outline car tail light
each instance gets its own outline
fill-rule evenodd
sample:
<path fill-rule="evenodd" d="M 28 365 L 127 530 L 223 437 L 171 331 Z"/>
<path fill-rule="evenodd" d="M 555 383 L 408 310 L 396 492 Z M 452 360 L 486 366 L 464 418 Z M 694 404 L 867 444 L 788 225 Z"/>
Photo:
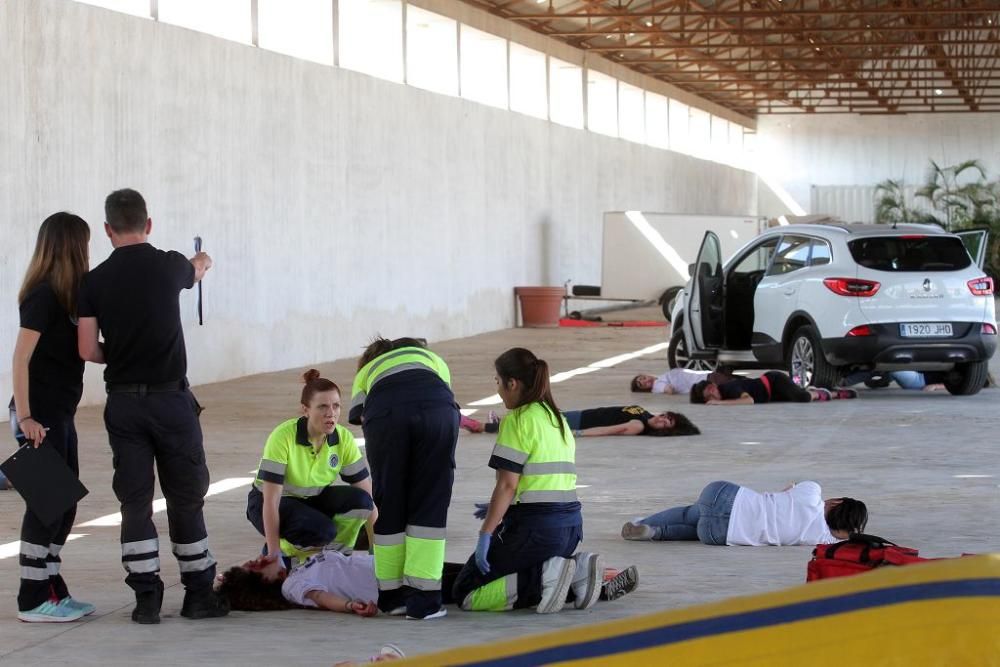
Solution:
<path fill-rule="evenodd" d="M 876 293 L 880 287 L 880 283 L 874 281 L 851 278 L 827 278 L 822 282 L 832 291 L 837 294 L 845 296 L 870 297 Z"/>
<path fill-rule="evenodd" d="M 851 337 L 870 336 L 874 334 L 870 326 L 866 325 L 860 325 L 853 328 L 847 332 L 846 337 Z"/>
<path fill-rule="evenodd" d="M 993 278 L 986 276 L 974 279 L 967 282 L 968 287 L 973 295 L 980 296 L 988 296 L 993 294 L 994 290 Z"/>
<path fill-rule="evenodd" d="M 993 335 L 997 335 L 997 330 L 995 326 L 991 324 L 987 323 L 983 323 L 981 329 L 981 334 Z"/>

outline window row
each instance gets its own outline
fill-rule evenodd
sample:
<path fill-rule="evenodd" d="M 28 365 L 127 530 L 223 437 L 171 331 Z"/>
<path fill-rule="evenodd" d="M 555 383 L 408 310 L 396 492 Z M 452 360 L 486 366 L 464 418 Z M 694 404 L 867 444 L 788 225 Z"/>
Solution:
<path fill-rule="evenodd" d="M 512 111 L 571 127 L 740 166 L 745 153 L 752 149 L 742 126 L 694 107 L 567 62 L 397 0 L 256 0 L 256 42 L 259 47 L 329 65 L 337 64 L 343 68 Z M 246 43 L 255 41 L 251 0 L 155 0 L 158 20 Z M 147 18 L 154 3 L 149 0 L 77 0 Z"/>

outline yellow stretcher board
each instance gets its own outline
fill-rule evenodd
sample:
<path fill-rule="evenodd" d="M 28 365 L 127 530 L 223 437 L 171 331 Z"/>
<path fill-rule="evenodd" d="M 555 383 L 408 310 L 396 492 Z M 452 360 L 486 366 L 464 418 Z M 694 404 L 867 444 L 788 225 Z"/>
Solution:
<path fill-rule="evenodd" d="M 949 666 L 1000 665 L 1000 553 L 897 567 L 886 567 L 865 574 L 810 583 L 781 591 L 630 618 L 516 640 L 450 650 L 407 660 L 406 665 L 465 665 L 505 667 L 536 665 L 662 665 L 667 666 L 736 665 L 772 666 L 863 665 Z M 627 597 L 613 604 L 628 604 Z"/>

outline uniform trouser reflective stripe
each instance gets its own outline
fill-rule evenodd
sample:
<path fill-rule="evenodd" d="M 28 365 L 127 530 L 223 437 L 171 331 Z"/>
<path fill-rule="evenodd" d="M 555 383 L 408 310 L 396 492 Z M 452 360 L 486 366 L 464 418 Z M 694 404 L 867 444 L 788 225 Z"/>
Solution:
<path fill-rule="evenodd" d="M 149 539 L 131 542 L 123 542 L 121 545 L 122 554 L 123 558 L 127 556 L 132 556 L 151 553 L 158 553 L 159 547 L 158 537 Z"/>
<path fill-rule="evenodd" d="M 207 538 L 192 543 L 182 544 L 171 542 L 173 553 L 177 556 L 197 556 L 205 553 L 208 549 L 208 543 Z"/>
<path fill-rule="evenodd" d="M 517 600 L 517 573 L 512 573 L 482 586 L 471 592 L 461 603 L 462 610 L 470 611 L 503 611 L 512 609 Z"/>
<path fill-rule="evenodd" d="M 215 565 L 216 561 L 212 555 L 208 548 L 208 538 L 185 544 L 177 543 L 172 543 L 172 551 L 177 559 L 180 572 L 184 573 L 199 572 L 207 569 Z"/>
<path fill-rule="evenodd" d="M 401 587 L 404 574 L 404 565 L 406 558 L 406 544 L 398 544 L 384 545 L 379 543 L 377 535 L 374 547 L 375 573 L 380 590 L 389 590 Z"/>
<path fill-rule="evenodd" d="M 405 578 L 433 582 L 438 582 L 436 588 L 417 587 L 423 590 L 439 590 L 445 555 L 445 539 L 428 539 L 413 537 L 407 535 L 405 539 L 405 560 L 403 572 Z"/>
<path fill-rule="evenodd" d="M 131 574 L 142 574 L 159 572 L 160 568 L 160 562 L 158 557 L 141 560 L 127 561 L 123 561 L 123 566 L 126 571 Z"/>
<path fill-rule="evenodd" d="M 46 559 L 50 554 L 50 550 L 48 546 L 45 546 L 29 543 L 22 540 L 20 544 L 20 554 L 29 558 Z"/>
<path fill-rule="evenodd" d="M 333 542 L 335 546 L 341 545 L 349 547 L 353 547 L 362 528 L 365 524 L 371 511 L 364 511 L 364 516 L 360 518 L 349 516 L 357 512 L 353 512 L 343 515 L 334 515 L 333 522 L 336 528 L 336 536 Z"/>
<path fill-rule="evenodd" d="M 20 568 L 20 578 L 22 579 L 34 581 L 47 581 L 50 575 L 47 567 L 44 565 L 40 567 L 36 565 L 28 565 L 22 564 Z"/>

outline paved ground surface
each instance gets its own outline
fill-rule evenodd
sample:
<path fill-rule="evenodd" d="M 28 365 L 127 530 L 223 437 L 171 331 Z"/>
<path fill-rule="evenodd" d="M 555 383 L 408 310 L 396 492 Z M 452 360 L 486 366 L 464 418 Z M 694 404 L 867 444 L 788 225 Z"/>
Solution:
<path fill-rule="evenodd" d="M 611 565 L 637 564 L 641 571 L 641 588 L 631 596 L 584 611 L 541 616 L 526 612 L 486 615 L 452 610 L 444 620 L 420 623 L 387 617 L 368 619 L 311 611 L 236 613 L 225 619 L 191 622 L 178 615 L 182 594 L 174 561 L 163 552 L 166 593 L 161 626 L 136 626 L 128 620 L 133 596 L 121 580 L 117 526 L 81 526 L 85 522 L 119 511 L 110 487 L 110 457 L 99 408 L 83 409 L 79 416 L 82 476 L 91 493 L 80 505 L 75 533 L 85 534 L 65 547 L 63 570 L 75 596 L 98 604 L 98 612 L 83 622 L 59 625 L 25 625 L 14 620 L 18 568 L 16 555 L 0 558 L 0 598 L 7 600 L 0 622 L 0 660 L 14 664 L 270 664 L 325 665 L 344 658 L 368 656 L 381 642 L 394 642 L 410 654 L 616 618 L 795 585 L 803 581 L 810 548 L 721 548 L 692 543 L 633 543 L 619 539 L 620 524 L 628 518 L 694 500 L 705 483 L 724 478 L 764 490 L 778 490 L 792 480 L 817 479 L 829 496 L 850 495 L 867 501 L 872 516 L 869 530 L 936 556 L 1000 550 L 1000 464 L 996 455 L 998 389 L 967 398 L 890 389 L 863 391 L 860 400 L 819 404 L 721 408 L 689 405 L 684 398 L 629 394 L 628 381 L 636 372 L 665 370 L 665 350 L 564 380 L 555 387 L 556 400 L 566 409 L 639 402 L 654 411 L 668 408 L 685 412 L 703 429 L 703 435 L 684 439 L 589 437 L 578 442 L 577 461 L 585 521 L 585 549 L 603 553 Z M 206 508 L 212 550 L 223 565 L 254 555 L 262 541 L 244 517 L 246 491 L 265 438 L 274 424 L 296 413 L 301 368 L 196 388 L 206 411 L 202 416 L 213 483 L 235 478 L 236 488 L 208 498 Z M 495 392 L 491 359 L 508 347 L 522 344 L 547 359 L 558 373 L 664 342 L 665 328 L 600 328 L 589 329 L 507 330 L 434 345 L 451 365 L 457 397 L 464 407 Z M 486 464 L 492 444 L 491 436 L 463 434 L 458 444 L 458 468 L 449 525 L 448 559 L 464 560 L 473 550 L 478 523 L 471 515 L 472 502 L 489 498 L 493 474 Z M 0 494 L 0 545 L 17 540 L 22 501 L 14 492 Z M 354 360 L 342 360 L 318 366 L 326 375 L 349 387 Z M 656 317 L 655 309 L 627 314 L 631 318 Z M 155 515 L 162 536 L 166 534 L 165 513 Z"/>

